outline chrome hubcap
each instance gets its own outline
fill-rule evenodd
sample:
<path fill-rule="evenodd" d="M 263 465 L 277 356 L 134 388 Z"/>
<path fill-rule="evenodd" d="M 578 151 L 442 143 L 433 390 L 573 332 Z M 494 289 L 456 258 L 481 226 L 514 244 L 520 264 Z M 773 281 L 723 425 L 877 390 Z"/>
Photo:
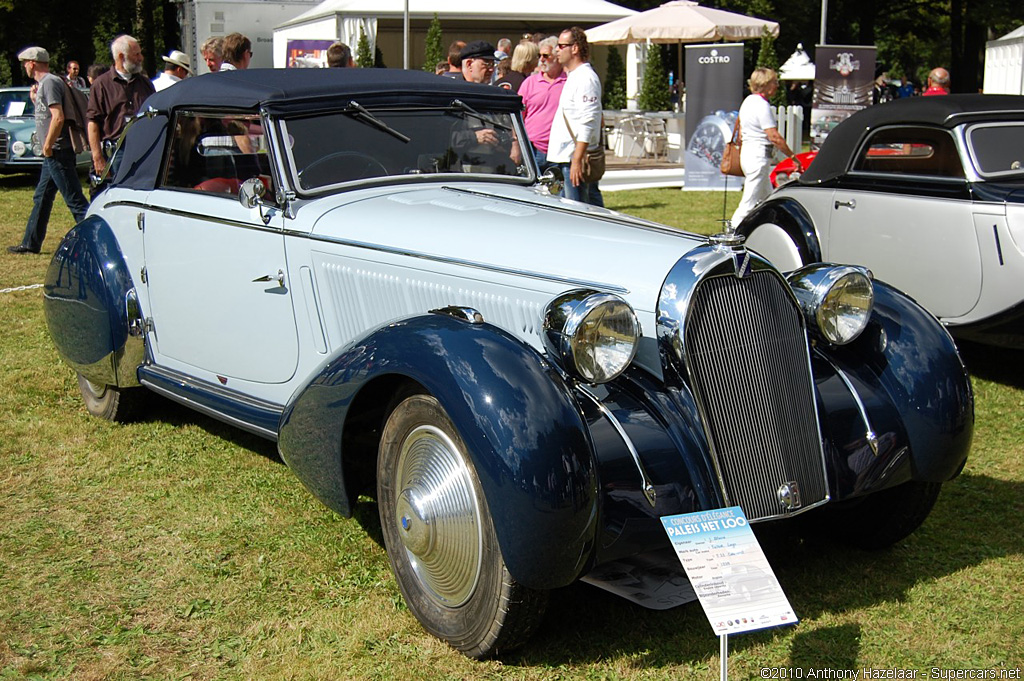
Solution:
<path fill-rule="evenodd" d="M 394 521 L 412 568 L 429 594 L 439 603 L 448 607 L 456 607 L 466 602 L 473 593 L 479 579 L 482 557 L 482 536 L 479 507 L 468 468 L 462 453 L 445 433 L 435 427 L 424 425 L 413 430 L 402 444 L 396 473 L 399 492 L 394 511 Z"/>

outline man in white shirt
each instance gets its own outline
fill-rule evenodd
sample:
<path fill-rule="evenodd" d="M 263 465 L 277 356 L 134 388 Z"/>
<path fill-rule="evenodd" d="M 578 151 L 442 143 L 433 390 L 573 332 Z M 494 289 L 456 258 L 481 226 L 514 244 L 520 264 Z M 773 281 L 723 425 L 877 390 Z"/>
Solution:
<path fill-rule="evenodd" d="M 172 50 L 170 54 L 162 58 L 165 63 L 165 68 L 163 72 L 152 81 L 155 89 L 158 92 L 189 76 L 191 72 L 189 61 L 187 55 L 178 50 Z"/>
<path fill-rule="evenodd" d="M 589 61 L 589 46 L 585 31 L 579 27 L 573 27 L 560 33 L 557 45 L 557 58 L 563 69 L 568 73 L 552 123 L 548 149 L 547 160 L 560 166 L 564 176 L 563 195 L 567 198 L 603 207 L 603 200 L 597 182 L 583 182 L 582 175 L 583 162 L 589 149 L 596 149 L 600 146 L 602 111 L 602 89 L 600 80 Z"/>

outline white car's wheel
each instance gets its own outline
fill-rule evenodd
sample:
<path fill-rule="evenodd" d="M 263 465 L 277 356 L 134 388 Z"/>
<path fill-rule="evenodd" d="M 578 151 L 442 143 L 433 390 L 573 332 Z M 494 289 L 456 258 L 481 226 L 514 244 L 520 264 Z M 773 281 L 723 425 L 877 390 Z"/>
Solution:
<path fill-rule="evenodd" d="M 425 629 L 472 658 L 488 657 L 523 644 L 543 616 L 547 593 L 526 588 L 514 580 L 505 566 L 480 484 L 464 445 L 442 405 L 430 395 L 413 395 L 400 402 L 387 420 L 380 444 L 377 473 L 378 504 L 382 529 L 391 567 L 407 604 Z"/>
<path fill-rule="evenodd" d="M 755 226 L 745 241 L 746 247 L 764 257 L 783 272 L 793 271 L 807 264 L 800 248 L 786 230 L 772 223 L 767 223 Z"/>

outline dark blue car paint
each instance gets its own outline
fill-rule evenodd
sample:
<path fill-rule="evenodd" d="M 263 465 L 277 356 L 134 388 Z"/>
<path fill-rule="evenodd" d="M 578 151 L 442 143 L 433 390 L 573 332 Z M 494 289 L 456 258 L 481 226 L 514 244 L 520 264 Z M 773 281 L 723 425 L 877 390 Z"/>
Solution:
<path fill-rule="evenodd" d="M 944 482 L 958 474 L 965 463 L 972 439 L 974 419 L 973 393 L 969 378 L 950 336 L 934 317 L 909 298 L 884 283 L 875 281 L 875 310 L 869 326 L 858 340 L 849 345 L 833 348 L 829 353 L 831 360 L 849 375 L 865 385 L 862 396 L 883 393 L 895 408 L 893 415 L 900 420 L 905 431 L 908 450 L 909 477 L 919 481 Z M 868 405 L 869 417 L 879 424 L 886 413 L 879 408 Z M 884 344 L 884 352 L 878 349 Z"/>
<path fill-rule="evenodd" d="M 44 311 L 50 334 L 61 357 L 78 372 L 96 383 L 124 386 L 136 385 L 134 376 L 119 375 L 118 356 L 124 349 L 129 337 L 129 324 L 125 305 L 126 297 L 133 284 L 116 238 L 108 224 L 99 217 L 91 216 L 69 231 L 58 247 L 44 278 Z"/>
<path fill-rule="evenodd" d="M 390 324 L 352 346 L 324 366 L 310 384 L 293 398 L 283 414 L 279 440 L 280 454 L 304 484 L 323 502 L 344 515 L 352 512 L 341 459 L 346 455 L 342 445 L 347 412 L 362 390 L 377 380 L 403 376 L 421 385 L 443 405 L 465 443 L 488 502 L 497 537 L 510 573 L 527 586 L 539 589 L 568 585 L 577 577 L 590 553 L 597 527 L 597 475 L 585 424 L 570 390 L 557 371 L 532 348 L 497 327 L 487 324 L 472 324 L 446 316 L 428 315 Z"/>

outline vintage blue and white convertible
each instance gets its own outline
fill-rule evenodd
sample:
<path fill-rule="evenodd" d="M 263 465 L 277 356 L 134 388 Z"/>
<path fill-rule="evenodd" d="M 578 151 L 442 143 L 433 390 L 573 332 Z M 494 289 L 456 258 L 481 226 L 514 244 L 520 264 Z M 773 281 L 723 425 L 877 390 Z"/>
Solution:
<path fill-rule="evenodd" d="M 547 592 L 580 580 L 609 581 L 607 566 L 641 566 L 672 550 L 659 519 L 666 515 L 739 505 L 753 522 L 789 522 L 870 547 L 888 546 L 915 530 L 930 512 L 942 485 L 962 471 L 973 431 L 973 395 L 963 366 L 947 331 L 915 302 L 856 267 L 814 264 L 784 276 L 733 236 L 702 237 L 550 195 L 556 176 L 538 177 L 526 145 L 518 95 L 415 72 L 347 69 L 221 72 L 186 80 L 150 98 L 143 115 L 127 134 L 118 174 L 60 246 L 45 277 L 45 310 L 50 332 L 62 358 L 76 371 L 88 411 L 109 419 L 125 419 L 147 389 L 277 442 L 283 460 L 317 499 L 346 516 L 364 491 L 376 498 L 390 565 L 410 608 L 426 629 L 473 658 L 494 655 L 521 645 L 542 616 Z"/>

